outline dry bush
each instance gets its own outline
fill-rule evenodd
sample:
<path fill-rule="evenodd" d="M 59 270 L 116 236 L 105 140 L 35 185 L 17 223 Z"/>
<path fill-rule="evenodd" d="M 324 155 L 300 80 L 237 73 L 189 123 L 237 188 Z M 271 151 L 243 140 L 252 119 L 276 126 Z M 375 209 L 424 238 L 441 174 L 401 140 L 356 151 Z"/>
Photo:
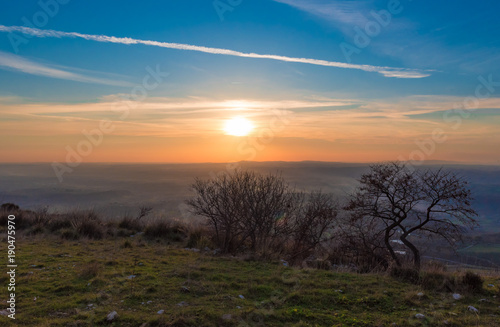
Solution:
<path fill-rule="evenodd" d="M 195 197 L 187 202 L 194 214 L 206 218 L 214 232 L 217 244 L 224 253 L 240 251 L 248 247 L 254 252 L 268 244 L 270 236 L 285 233 L 284 226 L 277 224 L 277 216 L 286 215 L 286 211 L 292 205 L 289 187 L 279 175 L 261 175 L 254 172 L 237 170 L 232 174 L 225 174 L 219 177 L 208 180 L 197 179 L 192 187 L 196 193 Z"/>
<path fill-rule="evenodd" d="M 86 237 L 92 239 L 102 239 L 104 234 L 103 230 L 103 226 L 99 221 L 95 221 L 89 220 L 81 223 L 77 229 L 77 233 L 81 236 Z"/>
<path fill-rule="evenodd" d="M 68 229 L 72 227 L 71 221 L 66 218 L 65 216 L 57 215 L 51 219 L 48 225 L 48 230 L 52 232 L 56 232 L 64 229 Z"/>
<path fill-rule="evenodd" d="M 197 248 L 201 249 L 206 247 L 210 248 L 214 248 L 214 235 L 207 226 L 199 225 L 191 225 L 186 228 L 188 236 L 186 247 L 191 248 Z"/>
<path fill-rule="evenodd" d="M 255 172 L 235 170 L 235 172 L 207 180 L 197 179 L 193 186 L 196 196 L 187 202 L 193 213 L 199 216 L 206 218 L 209 226 L 214 235 L 214 243 L 221 249 L 222 253 L 235 253 L 250 252 L 264 259 L 270 259 L 281 256 L 285 256 L 294 263 L 301 261 L 315 251 L 320 244 L 326 240 L 337 215 L 336 206 L 330 195 L 317 192 L 306 194 L 297 192 L 278 174 L 260 174 Z"/>
<path fill-rule="evenodd" d="M 334 237 L 328 246 L 329 261 L 337 265 L 347 265 L 354 266 L 356 271 L 362 273 L 385 271 L 389 268 L 389 255 L 380 232 L 380 222 L 375 219 L 354 217 L 351 215 L 339 218 L 339 222 L 334 231 Z"/>
<path fill-rule="evenodd" d="M 466 290 L 473 293 L 477 293 L 482 291 L 483 289 L 483 285 L 484 281 L 482 277 L 478 274 L 473 272 L 468 271 L 463 275 L 461 279 L 461 283 L 465 290 Z"/>
<path fill-rule="evenodd" d="M 401 281 L 408 282 L 413 284 L 417 284 L 420 282 L 420 278 L 419 271 L 417 270 L 413 267 L 407 267 L 393 266 L 390 270 L 389 272 L 391 277 Z"/>
<path fill-rule="evenodd" d="M 137 232 L 142 230 L 144 227 L 142 222 L 136 219 L 129 216 L 125 216 L 118 222 L 118 227 L 121 228 Z"/>
<path fill-rule="evenodd" d="M 101 239 L 105 233 L 104 232 L 104 226 L 98 214 L 93 210 L 76 210 L 66 215 L 67 219 L 70 221 L 71 225 L 75 231 L 78 235 L 92 239 Z"/>
<path fill-rule="evenodd" d="M 423 288 L 428 290 L 447 291 L 454 291 L 456 287 L 456 282 L 455 278 L 452 274 L 443 272 L 433 271 L 424 271 L 421 273 L 420 284 Z"/>
<path fill-rule="evenodd" d="M 187 236 L 184 228 L 178 221 L 174 221 L 167 219 L 158 218 L 148 223 L 144 230 L 144 236 L 151 239 L 160 238 L 168 241 L 179 242 L 184 240 Z"/>

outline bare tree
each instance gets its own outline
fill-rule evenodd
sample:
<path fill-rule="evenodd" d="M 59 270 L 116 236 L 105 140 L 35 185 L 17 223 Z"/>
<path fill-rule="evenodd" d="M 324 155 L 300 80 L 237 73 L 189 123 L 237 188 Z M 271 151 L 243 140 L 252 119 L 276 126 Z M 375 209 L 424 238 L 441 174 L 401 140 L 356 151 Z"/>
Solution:
<path fill-rule="evenodd" d="M 135 219 L 137 221 L 138 221 L 150 214 L 153 210 L 153 208 L 148 206 L 143 205 L 143 206 L 140 207 L 140 211 L 138 215 Z"/>
<path fill-rule="evenodd" d="M 295 263 L 302 260 L 307 257 L 320 245 L 330 240 L 333 236 L 332 232 L 334 227 L 337 222 L 338 206 L 331 194 L 325 194 L 318 191 L 307 194 L 301 194 L 301 201 L 294 201 L 297 208 L 294 217 L 291 222 L 293 226 L 291 228 L 291 237 L 293 242 L 290 259 L 291 263 Z"/>
<path fill-rule="evenodd" d="M 197 179 L 193 186 L 196 196 L 187 202 L 194 214 L 205 217 L 213 229 L 217 242 L 223 252 L 235 252 L 245 249 L 264 257 L 277 254 L 286 255 L 293 261 L 298 260 L 308 253 L 312 252 L 316 247 L 328 237 L 328 232 L 335 220 L 337 213 L 337 207 L 330 195 L 314 192 L 308 194 L 296 191 L 278 174 L 272 174 L 264 175 L 249 171 L 237 171 L 232 174 L 227 174 L 215 179 L 207 180 Z"/>
<path fill-rule="evenodd" d="M 477 214 L 471 206 L 472 197 L 466 181 L 462 179 L 454 173 L 442 169 L 434 170 L 410 170 L 404 164 L 396 162 L 372 165 L 370 172 L 362 175 L 359 181 L 361 185 L 351 197 L 346 209 L 352 213 L 354 219 L 375 219 L 381 222 L 383 227 L 380 231 L 385 245 L 392 259 L 400 267 L 401 261 L 394 248 L 393 241 L 401 242 L 412 252 L 414 269 L 420 270 L 420 252 L 411 239 L 416 234 L 442 237 L 451 244 L 458 240 L 466 228 L 472 228 L 477 224 L 475 218 Z"/>
<path fill-rule="evenodd" d="M 192 187 L 196 193 L 195 197 L 187 201 L 194 214 L 208 218 L 210 224 L 213 228 L 218 242 L 223 252 L 238 251 L 246 242 L 252 250 L 262 247 L 273 233 L 278 236 L 282 231 L 277 224 L 277 216 L 286 215 L 286 211 L 290 206 L 290 196 L 289 187 L 279 175 L 261 175 L 254 172 L 238 170 L 232 174 L 227 174 L 211 180 L 203 180 L 197 179 Z"/>

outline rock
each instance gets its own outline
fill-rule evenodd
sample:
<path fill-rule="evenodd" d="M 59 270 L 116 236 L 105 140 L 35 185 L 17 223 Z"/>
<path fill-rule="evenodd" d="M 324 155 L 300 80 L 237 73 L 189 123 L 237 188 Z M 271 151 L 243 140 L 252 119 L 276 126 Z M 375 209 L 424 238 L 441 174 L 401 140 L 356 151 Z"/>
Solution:
<path fill-rule="evenodd" d="M 118 313 L 116 311 L 112 311 L 112 312 L 108 314 L 106 319 L 108 320 L 106 321 L 112 321 L 116 319 L 117 317 L 118 319 Z"/>
<path fill-rule="evenodd" d="M 468 307 L 467 309 L 472 312 L 475 313 L 479 313 L 479 310 L 472 306 L 468 306 Z"/>
<path fill-rule="evenodd" d="M 177 306 L 179 306 L 183 307 L 184 306 L 188 306 L 189 304 L 187 302 L 183 301 L 177 304 Z"/>
<path fill-rule="evenodd" d="M 462 297 L 460 294 L 456 293 L 455 293 L 452 295 L 455 300 L 460 300 Z"/>
<path fill-rule="evenodd" d="M 486 286 L 490 287 L 494 287 L 496 285 L 493 284 L 489 284 Z"/>
<path fill-rule="evenodd" d="M 164 310 L 160 310 L 156 313 L 159 314 L 160 314 L 160 315 L 164 313 Z"/>
<path fill-rule="evenodd" d="M 236 306 L 237 309 L 241 309 L 243 307 L 239 306 Z"/>
<path fill-rule="evenodd" d="M 245 297 L 243 295 L 239 295 L 240 300 L 241 299 L 245 299 Z"/>
<path fill-rule="evenodd" d="M 467 310 L 471 311 L 469 312 L 479 313 L 479 310 L 475 308 L 471 305 L 470 304 L 467 308 Z"/>
<path fill-rule="evenodd" d="M 181 292 L 188 293 L 190 292 L 189 288 L 185 286 L 182 286 L 181 288 Z"/>
<path fill-rule="evenodd" d="M 423 297 L 424 295 L 424 293 L 420 292 L 416 295 L 419 297 Z"/>
<path fill-rule="evenodd" d="M 425 319 L 425 315 L 418 313 L 415 315 L 415 318 L 420 319 Z"/>
<path fill-rule="evenodd" d="M 147 300 L 147 304 L 151 304 L 153 301 L 149 300 L 148 302 Z"/>
<path fill-rule="evenodd" d="M 230 314 L 224 314 L 222 317 L 223 320 L 230 320 L 232 319 L 232 315 Z"/>
<path fill-rule="evenodd" d="M 449 325 L 449 321 L 448 320 L 444 320 L 443 323 L 443 324 L 448 325 Z"/>
<path fill-rule="evenodd" d="M 131 279 L 136 278 L 136 275 L 131 275 L 127 277 L 127 279 Z"/>
<path fill-rule="evenodd" d="M 207 247 L 206 248 L 205 246 L 204 251 L 207 252 L 211 251 L 211 249 Z"/>
<path fill-rule="evenodd" d="M 11 313 L 7 310 L 1 310 L 0 313 L 0 315 L 5 316 L 7 316 Z"/>
<path fill-rule="evenodd" d="M 488 300 L 484 298 L 482 299 L 480 299 L 479 302 L 488 302 Z"/>

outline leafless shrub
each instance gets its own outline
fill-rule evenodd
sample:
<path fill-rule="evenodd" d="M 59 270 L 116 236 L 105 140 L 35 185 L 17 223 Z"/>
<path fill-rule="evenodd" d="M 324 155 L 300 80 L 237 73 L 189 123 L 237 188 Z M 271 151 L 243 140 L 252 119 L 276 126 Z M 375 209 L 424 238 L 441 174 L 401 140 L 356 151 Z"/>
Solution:
<path fill-rule="evenodd" d="M 76 210 L 69 213 L 66 217 L 70 222 L 72 227 L 76 232 L 79 236 L 87 237 L 93 239 L 101 239 L 104 234 L 104 226 L 98 214 L 93 210 Z"/>
<path fill-rule="evenodd" d="M 194 214 L 205 217 L 215 236 L 215 242 L 221 249 L 223 253 L 249 251 L 263 258 L 284 255 L 297 262 L 310 254 L 322 242 L 331 236 L 330 232 L 337 215 L 337 208 L 331 196 L 320 192 L 315 192 L 308 194 L 297 192 L 285 182 L 281 175 L 277 174 L 262 175 L 251 171 L 242 171 L 238 170 L 231 174 L 227 174 L 215 179 L 207 180 L 197 179 L 193 186 L 196 196 L 187 202 Z"/>
<path fill-rule="evenodd" d="M 179 222 L 164 218 L 157 218 L 149 223 L 144 230 L 144 237 L 152 239 L 162 239 L 168 241 L 179 242 L 184 240 L 186 236 L 186 233 L 183 226 Z"/>

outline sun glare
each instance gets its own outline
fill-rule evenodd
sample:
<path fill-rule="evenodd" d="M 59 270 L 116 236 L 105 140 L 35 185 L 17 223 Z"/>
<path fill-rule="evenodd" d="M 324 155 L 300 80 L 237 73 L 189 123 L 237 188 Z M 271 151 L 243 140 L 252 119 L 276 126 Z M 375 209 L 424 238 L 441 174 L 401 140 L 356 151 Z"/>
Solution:
<path fill-rule="evenodd" d="M 228 135 L 239 136 L 245 136 L 249 134 L 253 129 L 254 127 L 252 123 L 248 120 L 246 118 L 240 117 L 236 117 L 226 121 L 225 125 L 224 130 Z"/>

